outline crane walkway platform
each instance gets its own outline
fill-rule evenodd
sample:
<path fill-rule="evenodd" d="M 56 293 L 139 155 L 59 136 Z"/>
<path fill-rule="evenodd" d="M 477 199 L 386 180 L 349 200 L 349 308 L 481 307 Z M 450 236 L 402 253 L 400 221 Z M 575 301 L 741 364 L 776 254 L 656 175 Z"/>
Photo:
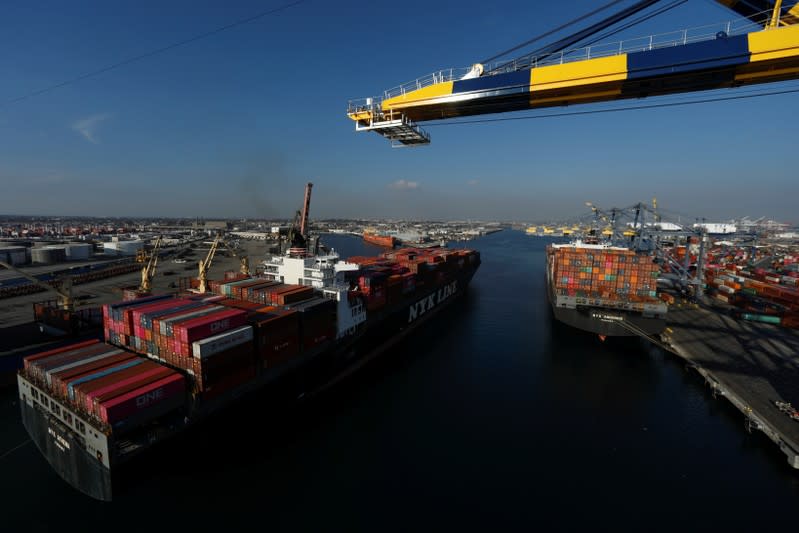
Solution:
<path fill-rule="evenodd" d="M 686 361 L 688 368 L 695 370 L 703 377 L 715 396 L 722 396 L 731 402 L 744 416 L 744 426 L 747 431 L 760 430 L 779 447 L 792 467 L 799 469 L 799 420 L 794 420 L 785 409 L 780 409 L 780 405 L 790 404 L 799 405 L 799 331 L 758 323 L 735 319 L 709 307 L 688 307 L 672 306 L 668 315 L 669 328 L 661 335 L 660 342 L 666 345 L 668 350 Z"/>
<path fill-rule="evenodd" d="M 416 124 L 403 113 L 390 112 L 385 113 L 368 98 L 368 102 L 358 107 L 350 106 L 350 115 L 364 117 L 356 122 L 356 131 L 373 131 L 386 138 L 391 142 L 392 147 L 406 147 L 423 145 L 431 143 L 429 134 Z"/>

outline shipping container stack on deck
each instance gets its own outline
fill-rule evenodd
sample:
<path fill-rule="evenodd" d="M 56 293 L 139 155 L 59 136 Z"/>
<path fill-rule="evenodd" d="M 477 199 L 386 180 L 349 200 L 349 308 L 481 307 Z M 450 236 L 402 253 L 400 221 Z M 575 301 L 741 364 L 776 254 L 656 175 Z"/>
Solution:
<path fill-rule="evenodd" d="M 189 375 L 193 391 L 206 400 L 254 380 L 260 372 L 279 366 L 294 357 L 336 338 L 336 302 L 316 296 L 311 287 L 278 283 L 256 278 L 243 278 L 209 283 L 210 288 L 220 294 L 191 295 L 179 298 L 151 298 L 103 306 L 106 337 L 110 342 L 185 371 Z"/>
<path fill-rule="evenodd" d="M 180 373 L 115 346 L 95 340 L 91 340 L 65 346 L 24 358 L 24 372 L 33 383 L 63 404 L 59 405 L 34 389 L 32 393 L 33 401 L 40 402 L 48 410 L 56 414 L 71 427 L 83 433 L 86 429 L 83 423 L 69 413 L 68 408 L 96 422 L 104 430 L 114 429 L 120 431 L 176 410 L 184 404 L 185 380 Z"/>
<path fill-rule="evenodd" d="M 649 303 L 657 301 L 657 279 L 660 271 L 658 266 L 652 260 L 652 256 L 637 254 L 631 250 L 613 248 L 599 249 L 568 247 L 554 249 L 554 269 L 552 275 L 555 293 L 564 296 L 571 296 L 612 301 L 622 301 L 636 303 Z"/>
<path fill-rule="evenodd" d="M 451 250 L 444 248 L 421 249 L 404 248 L 384 253 L 381 257 L 365 257 L 357 256 L 348 258 L 348 262 L 355 263 L 361 267 L 357 281 L 360 292 L 366 296 L 367 310 L 374 311 L 399 301 L 418 290 L 453 280 L 458 269 L 463 267 L 467 261 L 472 263 L 478 260 L 477 254 L 469 250 Z"/>

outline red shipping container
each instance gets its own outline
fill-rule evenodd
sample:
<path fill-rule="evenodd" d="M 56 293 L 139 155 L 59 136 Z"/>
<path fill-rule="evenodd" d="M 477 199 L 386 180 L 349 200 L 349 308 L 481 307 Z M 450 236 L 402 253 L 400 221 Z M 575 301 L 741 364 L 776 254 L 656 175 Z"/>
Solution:
<path fill-rule="evenodd" d="M 204 317 L 173 325 L 173 330 L 174 336 L 184 343 L 190 344 L 190 343 L 205 337 L 220 333 L 246 324 L 246 318 L 247 314 L 244 311 L 236 309 L 230 309 Z"/>
<path fill-rule="evenodd" d="M 51 356 L 69 351 L 77 350 L 84 347 L 87 347 L 94 344 L 98 344 L 100 341 L 96 339 L 89 340 L 56 348 L 43 352 L 28 356 L 23 359 L 23 367 L 26 371 L 32 363 Z"/>
<path fill-rule="evenodd" d="M 143 372 L 151 369 L 160 367 L 157 363 L 150 361 L 144 360 L 141 364 L 83 383 L 74 387 L 74 400 L 77 405 L 84 406 L 86 395 L 96 390 L 130 377 L 135 376 Z"/>
<path fill-rule="evenodd" d="M 84 406 L 90 412 L 96 416 L 101 417 L 100 413 L 99 406 L 113 399 L 173 375 L 175 372 L 167 367 L 159 366 L 159 367 L 117 383 L 112 386 L 104 388 L 102 392 L 98 391 L 88 396 L 85 400 Z"/>
<path fill-rule="evenodd" d="M 141 365 L 131 368 L 126 371 L 110 376 L 111 380 L 102 380 L 103 384 L 94 385 L 93 390 L 88 390 L 89 388 L 80 388 L 80 394 L 76 394 L 76 398 L 80 403 L 83 408 L 90 412 L 94 412 L 94 402 L 95 398 L 104 399 L 103 396 L 114 391 L 121 391 L 128 384 L 142 382 L 140 385 L 146 384 L 146 382 L 141 381 L 156 375 L 160 379 L 167 376 L 172 371 L 168 368 L 160 365 L 151 361 L 147 361 Z"/>
<path fill-rule="evenodd" d="M 99 405 L 100 418 L 107 423 L 114 424 L 126 418 L 152 408 L 163 402 L 178 396 L 182 396 L 185 390 L 185 381 L 182 375 L 175 373 L 173 375 L 124 394 Z"/>

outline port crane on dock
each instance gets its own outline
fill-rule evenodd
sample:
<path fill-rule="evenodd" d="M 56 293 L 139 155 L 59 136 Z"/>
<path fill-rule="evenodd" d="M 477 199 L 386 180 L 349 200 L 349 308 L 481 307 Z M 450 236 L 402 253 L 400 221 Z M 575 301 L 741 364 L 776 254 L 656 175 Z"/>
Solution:
<path fill-rule="evenodd" d="M 0 261 L 0 266 L 10 270 L 22 276 L 37 286 L 49 292 L 55 292 L 58 296 L 58 306 L 62 311 L 72 312 L 74 309 L 75 301 L 72 289 L 72 278 L 69 276 L 63 276 L 58 284 L 52 284 L 44 282 L 34 276 L 15 267 L 7 263 Z"/>
<path fill-rule="evenodd" d="M 161 235 L 159 236 L 151 252 L 146 264 L 141 271 L 141 280 L 138 291 L 141 294 L 147 294 L 151 291 L 152 285 L 152 280 L 155 274 L 158 261 L 158 253 L 163 240 Z"/>
<path fill-rule="evenodd" d="M 222 235 L 217 235 L 212 243 L 204 260 L 198 262 L 198 287 L 197 292 L 204 295 L 208 289 L 208 272 L 211 266 L 214 257 L 220 245 L 226 248 L 232 255 L 240 260 L 240 273 L 246 276 L 250 276 L 249 260 L 249 256 L 239 256 L 227 242 L 223 240 Z"/>
<path fill-rule="evenodd" d="M 585 203 L 591 210 L 593 221 L 592 227 L 587 236 L 592 239 L 600 239 L 613 245 L 625 247 L 638 251 L 652 252 L 659 263 L 667 266 L 673 274 L 669 279 L 672 287 L 701 299 L 704 276 L 706 233 L 702 225 L 691 228 L 672 225 L 673 229 L 664 229 L 662 216 L 657 207 L 657 200 L 653 198 L 651 206 L 642 202 L 623 208 L 602 209 L 590 201 Z M 667 243 L 671 244 L 676 239 L 685 239 L 686 253 L 682 261 L 673 255 L 673 250 Z M 692 237 L 698 241 L 697 264 L 692 266 L 687 248 Z"/>
<path fill-rule="evenodd" d="M 347 112 L 357 131 L 372 131 L 388 139 L 394 148 L 430 144 L 430 135 L 418 124 L 426 121 L 455 119 L 468 116 L 647 97 L 777 82 L 799 78 L 799 0 L 715 0 L 742 17 L 737 20 L 611 43 L 599 41 L 621 29 L 611 27 L 625 21 L 624 29 L 684 2 L 675 0 L 649 14 L 642 13 L 660 0 L 641 0 L 575 33 L 520 57 L 507 61 L 491 62 L 504 54 L 465 68 L 444 69 L 385 91 L 381 96 L 350 100 Z M 612 2 L 557 29 L 562 29 L 618 3 Z M 514 51 L 526 45 L 529 41 L 510 50 Z M 627 20 L 642 14 L 637 20 Z"/>

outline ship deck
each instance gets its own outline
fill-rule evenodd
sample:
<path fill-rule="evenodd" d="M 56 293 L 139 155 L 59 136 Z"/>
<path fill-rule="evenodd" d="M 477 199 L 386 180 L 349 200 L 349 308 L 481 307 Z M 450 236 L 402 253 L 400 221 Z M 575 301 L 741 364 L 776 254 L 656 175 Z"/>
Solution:
<path fill-rule="evenodd" d="M 799 331 L 765 324 L 735 319 L 712 307 L 681 306 L 675 305 L 670 310 L 667 317 L 669 329 L 661 337 L 673 353 L 684 360 L 703 377 L 715 396 L 725 396 L 744 416 L 744 426 L 748 431 L 758 429 L 779 446 L 792 467 L 799 469 L 799 421 L 791 418 L 777 407 L 776 402 L 788 402 L 799 408 L 799 343 Z"/>

